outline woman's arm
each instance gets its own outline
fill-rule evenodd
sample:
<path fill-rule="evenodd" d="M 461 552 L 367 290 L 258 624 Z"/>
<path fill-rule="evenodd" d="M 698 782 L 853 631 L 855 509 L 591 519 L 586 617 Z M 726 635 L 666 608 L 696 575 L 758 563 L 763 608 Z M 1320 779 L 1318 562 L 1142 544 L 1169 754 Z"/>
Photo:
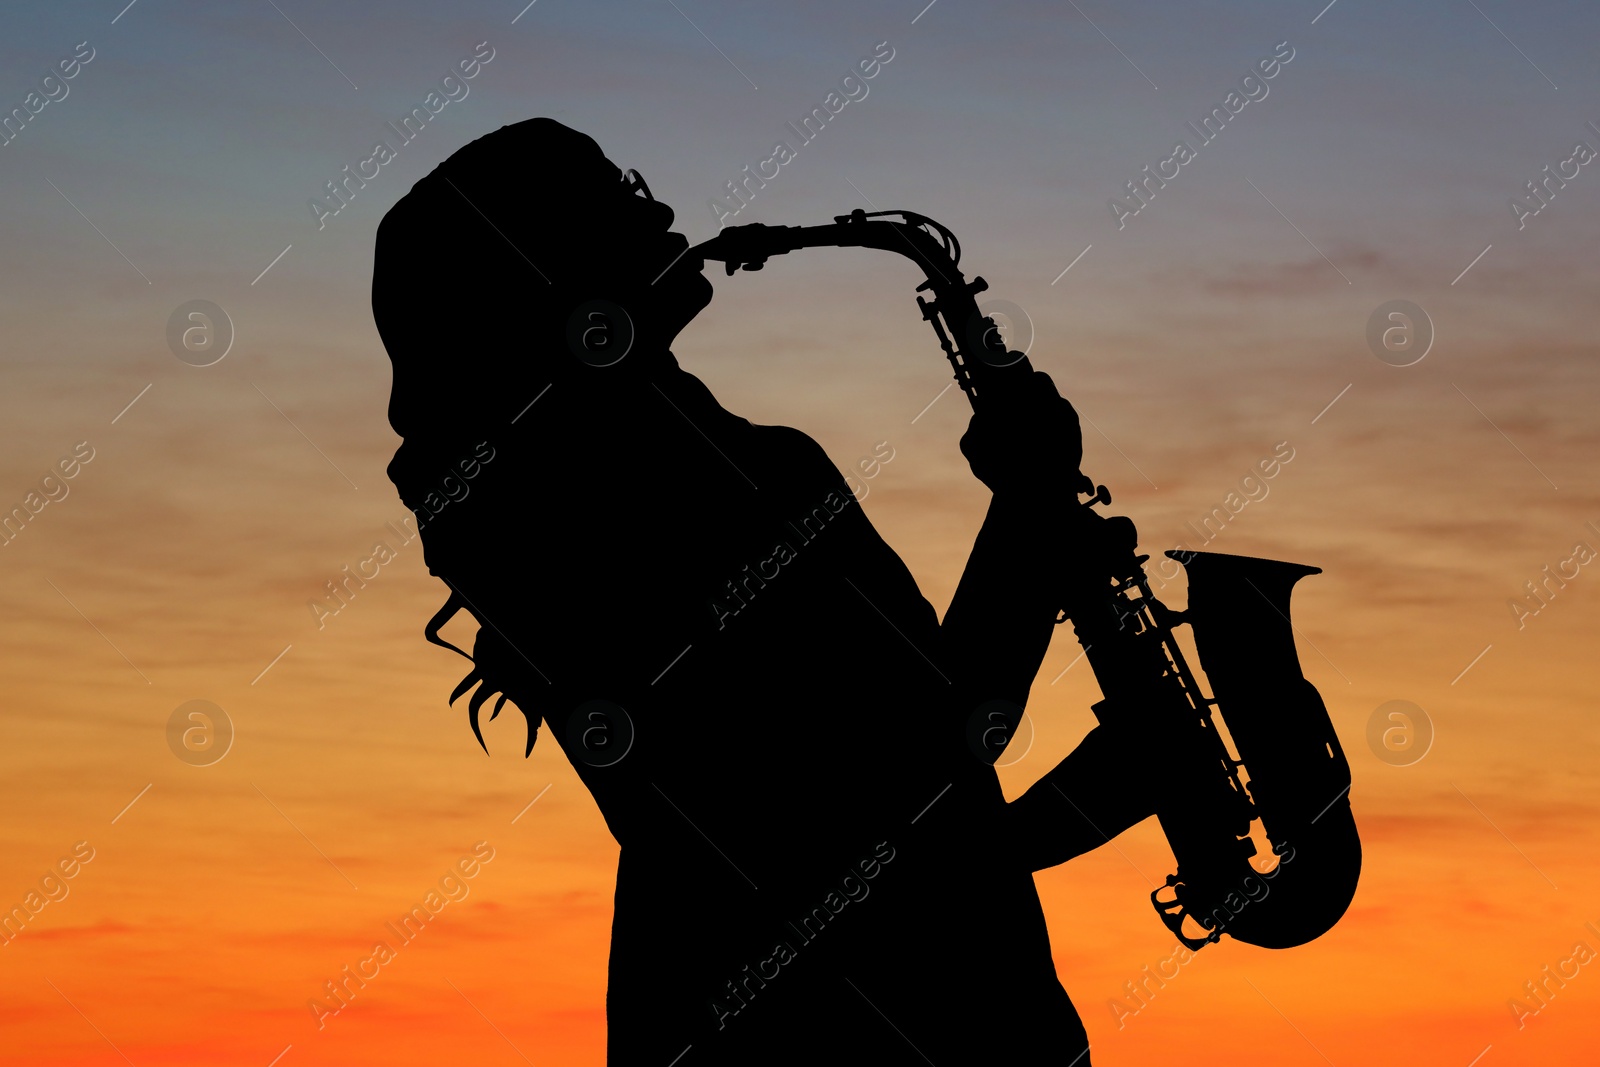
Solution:
<path fill-rule="evenodd" d="M 1063 558 L 1073 550 L 1062 520 L 1063 506 L 1078 506 L 1073 502 L 1044 501 L 1020 492 L 1004 491 L 995 493 L 941 628 L 946 660 L 961 674 L 955 681 L 974 706 L 987 700 L 1004 699 L 1021 708 L 1047 651 L 1062 601 L 1059 575 Z"/>
<path fill-rule="evenodd" d="M 1000 410 L 986 409 L 975 416 L 962 445 L 976 475 L 995 492 L 941 631 L 946 659 L 958 672 L 959 695 L 974 708 L 996 698 L 1022 708 L 1054 632 L 1056 617 L 1075 583 L 1094 581 L 1092 575 L 1077 574 L 1093 528 L 1077 499 L 1088 483 L 1079 472 L 1082 439 L 1076 414 L 1044 374 L 1037 374 L 1027 395 Z M 1098 847 L 1155 812 L 1155 790 L 1137 740 L 1099 725 L 1066 758 L 1006 808 L 1006 826 L 1015 856 L 1029 871 L 1054 866 Z"/>
<path fill-rule="evenodd" d="M 941 629 L 945 657 L 961 674 L 962 695 L 976 704 L 994 698 L 1022 706 L 1046 652 L 1065 591 L 1063 580 L 1075 551 L 1077 494 L 1085 480 L 1079 471 L 1083 442 L 1076 412 L 1057 392 L 1049 376 L 1038 372 L 1015 396 L 997 397 L 975 413 L 961 446 L 975 473 L 995 494 Z"/>

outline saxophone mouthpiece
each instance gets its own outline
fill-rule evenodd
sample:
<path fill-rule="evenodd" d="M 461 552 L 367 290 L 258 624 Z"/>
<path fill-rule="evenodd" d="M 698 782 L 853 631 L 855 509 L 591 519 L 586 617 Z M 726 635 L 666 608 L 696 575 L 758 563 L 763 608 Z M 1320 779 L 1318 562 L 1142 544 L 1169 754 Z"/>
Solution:
<path fill-rule="evenodd" d="M 716 236 L 691 249 L 689 254 L 701 260 L 718 260 L 724 262 L 726 273 L 731 276 L 740 269 L 753 271 L 762 269 L 769 256 L 788 252 L 801 245 L 789 235 L 795 228 L 754 223 L 727 227 Z"/>
<path fill-rule="evenodd" d="M 724 236 L 727 232 L 725 229 L 722 233 L 690 249 L 686 256 L 699 264 L 699 269 L 704 270 L 707 261 L 712 260 L 722 261 L 727 275 L 731 276 L 743 265 L 737 252 L 730 247 Z"/>

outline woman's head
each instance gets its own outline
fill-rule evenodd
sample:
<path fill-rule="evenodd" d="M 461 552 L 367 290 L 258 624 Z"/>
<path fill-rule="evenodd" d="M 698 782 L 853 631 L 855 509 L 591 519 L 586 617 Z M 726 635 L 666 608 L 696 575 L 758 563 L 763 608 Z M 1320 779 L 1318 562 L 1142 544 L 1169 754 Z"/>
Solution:
<path fill-rule="evenodd" d="M 507 552 L 535 557 L 572 538 L 604 506 L 624 506 L 636 497 L 627 484 L 632 456 L 660 454 L 659 420 L 682 418 L 650 388 L 676 367 L 667 349 L 676 335 L 709 301 L 711 291 L 696 262 L 680 258 L 689 242 L 670 230 L 674 212 L 652 198 L 636 171 L 626 174 L 604 156 L 594 139 L 541 117 L 502 128 L 462 148 L 417 184 L 386 215 L 377 232 L 372 298 L 375 321 L 394 368 L 388 420 L 404 441 L 388 468 L 404 502 L 418 513 L 428 567 L 451 586 L 452 599 L 426 629 L 431 641 L 455 611 L 487 602 L 483 580 L 502 587 L 513 578 L 497 560 Z M 530 721 L 529 745 L 537 715 L 520 685 L 536 681 L 499 631 L 486 625 L 479 635 L 473 672 L 462 686 L 482 683 L 470 706 L 475 731 L 478 707 L 491 692 L 513 693 Z M 503 454 L 472 483 L 471 492 L 431 513 L 439 485 L 460 483 L 455 466 L 487 449 Z M 571 457 L 580 456 L 608 471 L 606 493 L 579 500 L 586 477 Z M 555 395 L 529 411 L 547 388 Z"/>
<path fill-rule="evenodd" d="M 667 364 L 665 354 L 675 334 L 710 300 L 710 287 L 694 264 L 677 259 L 689 242 L 669 229 L 674 216 L 669 206 L 653 200 L 635 171 L 626 174 L 605 157 L 594 140 L 551 119 L 536 118 L 502 128 L 463 147 L 420 182 L 387 213 L 377 233 L 373 287 L 374 318 L 395 370 L 388 418 L 403 438 L 454 436 L 471 426 L 508 419 L 552 381 L 587 391 L 613 389 L 620 382 L 645 378 Z M 631 334 L 631 347 L 622 361 L 604 367 Z"/>

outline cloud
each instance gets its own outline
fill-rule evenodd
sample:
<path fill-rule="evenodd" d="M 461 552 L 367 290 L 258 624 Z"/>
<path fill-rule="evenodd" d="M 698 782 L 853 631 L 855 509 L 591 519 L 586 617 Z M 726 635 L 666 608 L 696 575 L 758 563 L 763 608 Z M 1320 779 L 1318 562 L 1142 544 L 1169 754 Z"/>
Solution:
<path fill-rule="evenodd" d="M 1320 255 L 1312 254 L 1302 258 L 1273 262 L 1252 262 L 1223 267 L 1195 268 L 1192 273 L 1206 293 L 1237 298 L 1323 296 L 1328 295 L 1330 279 L 1337 280 L 1333 267 Z M 1374 248 L 1333 249 L 1328 258 L 1347 274 L 1357 271 L 1368 274 L 1391 266 L 1389 260 Z"/>
<path fill-rule="evenodd" d="M 27 934 L 30 941 L 60 941 L 97 940 L 109 935 L 133 932 L 137 928 L 130 924 L 108 920 L 103 920 L 94 924 L 54 928 L 28 929 Z"/>

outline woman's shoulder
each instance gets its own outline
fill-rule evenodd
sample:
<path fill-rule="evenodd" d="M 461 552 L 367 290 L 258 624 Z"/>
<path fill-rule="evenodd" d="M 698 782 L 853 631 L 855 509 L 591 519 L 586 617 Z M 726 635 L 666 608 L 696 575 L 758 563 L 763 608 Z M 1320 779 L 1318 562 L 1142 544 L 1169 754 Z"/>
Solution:
<path fill-rule="evenodd" d="M 832 466 L 825 451 L 817 441 L 802 430 L 786 425 L 773 425 L 750 423 L 753 440 L 770 449 L 776 454 L 801 462 L 825 462 Z"/>
<path fill-rule="evenodd" d="M 821 445 L 807 433 L 794 427 L 779 425 L 750 424 L 751 449 L 761 456 L 763 465 L 772 476 L 807 493 L 812 493 L 840 488 L 845 485 L 843 476 Z"/>
<path fill-rule="evenodd" d="M 737 443 L 733 450 L 747 463 L 759 470 L 746 472 L 758 485 L 773 484 L 791 487 L 807 492 L 843 484 L 843 476 L 819 443 L 804 431 L 790 426 L 752 422 L 724 409 L 699 378 L 681 369 L 677 384 L 682 399 L 711 415 L 714 422 L 705 429 L 720 425 Z M 708 437 L 714 445 L 719 435 L 713 430 Z"/>

